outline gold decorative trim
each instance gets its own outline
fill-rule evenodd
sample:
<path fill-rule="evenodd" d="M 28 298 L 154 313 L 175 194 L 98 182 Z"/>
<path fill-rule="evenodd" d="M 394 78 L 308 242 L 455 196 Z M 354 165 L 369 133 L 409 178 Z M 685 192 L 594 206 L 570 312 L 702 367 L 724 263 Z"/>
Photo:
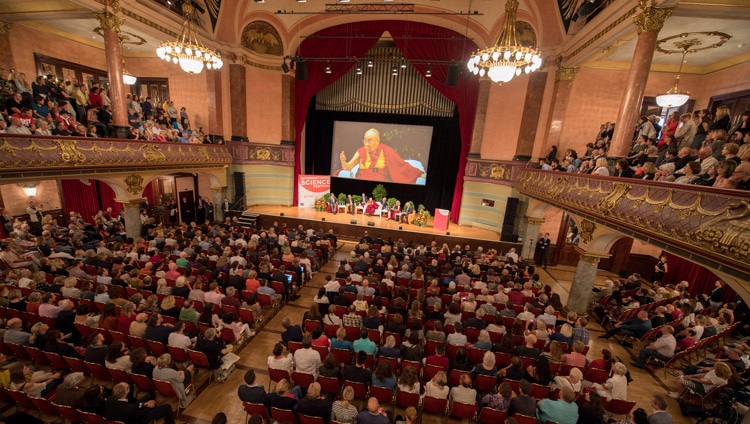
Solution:
<path fill-rule="evenodd" d="M 593 234 L 596 229 L 596 224 L 590 220 L 584 219 L 580 222 L 579 229 L 580 240 L 586 243 L 590 243 L 593 239 Z"/>
<path fill-rule="evenodd" d="M 227 193 L 228 189 L 228 187 L 227 186 L 215 187 L 211 186 L 213 187 L 210 187 L 212 191 L 223 194 Z"/>
<path fill-rule="evenodd" d="M 3 36 L 8 34 L 11 27 L 12 27 L 12 23 L 4 21 L 0 21 L 0 36 Z"/>
<path fill-rule="evenodd" d="M 125 23 L 124 19 L 108 11 L 103 12 L 95 12 L 94 17 L 99 21 L 100 25 L 99 29 L 104 31 L 108 30 L 112 30 L 119 33 L 121 25 Z"/>
<path fill-rule="evenodd" d="M 555 82 L 562 81 L 572 81 L 578 71 L 579 67 L 568 67 L 558 66 L 555 76 Z"/>
<path fill-rule="evenodd" d="M 135 45 L 139 46 L 147 43 L 146 39 L 138 35 L 125 31 L 119 31 L 119 37 L 121 44 L 126 44 Z M 103 37 L 103 28 L 98 27 L 93 30 L 94 34 L 95 33 Z"/>
<path fill-rule="evenodd" d="M 633 17 L 634 21 L 637 28 L 638 34 L 651 31 L 658 33 L 663 27 L 665 20 L 669 18 L 674 10 L 674 8 L 665 8 L 655 7 L 652 2 L 652 0 L 639 0 L 639 4 L 638 6 L 642 12 Z"/>
<path fill-rule="evenodd" d="M 731 205 L 722 213 L 714 219 L 707 222 L 697 231 L 693 235 L 694 242 L 718 253 L 726 255 L 739 260 L 748 261 L 750 258 L 750 226 L 746 220 L 750 215 L 750 202 L 743 201 L 736 204 Z M 738 213 L 731 213 L 736 210 Z"/>
<path fill-rule="evenodd" d="M 86 162 L 86 156 L 78 150 L 77 144 L 77 140 L 64 139 L 59 140 L 54 140 L 54 143 L 59 147 L 61 154 L 61 158 L 64 163 L 75 166 L 82 164 Z"/>
<path fill-rule="evenodd" d="M 133 199 L 135 200 L 130 200 L 121 202 L 123 205 L 124 209 L 136 209 L 140 210 L 143 200 L 141 199 Z M 141 194 L 139 193 L 132 193 L 135 194 Z"/>
<path fill-rule="evenodd" d="M 332 109 L 338 109 L 350 106 L 354 104 L 371 108 L 390 111 L 399 111 L 405 109 L 420 107 L 441 114 L 453 114 L 453 108 L 447 109 L 438 108 L 430 105 L 429 103 L 419 101 L 395 105 L 379 104 L 358 99 L 353 98 L 346 101 L 335 103 L 326 103 L 322 102 L 318 103 L 321 107 Z"/>
<path fill-rule="evenodd" d="M 533 225 L 542 225 L 545 221 L 545 219 L 543 218 L 538 218 L 526 216 L 524 218 L 528 224 Z"/>
<path fill-rule="evenodd" d="M 121 7 L 120 12 L 125 16 L 148 26 L 172 37 L 177 37 L 178 34 L 172 31 L 165 27 L 145 18 L 144 17 L 129 10 Z M 98 3 L 104 5 L 106 4 L 105 0 L 94 0 Z"/>
<path fill-rule="evenodd" d="M 125 178 L 124 182 L 126 183 L 128 192 L 134 195 L 138 195 L 142 193 L 143 189 L 142 184 L 144 180 L 142 176 L 136 174 L 132 174 L 126 178 Z"/>
<path fill-rule="evenodd" d="M 577 48 L 564 59 L 567 61 L 574 57 L 594 43 L 613 29 L 635 14 L 638 8 L 637 7 L 633 7 L 603 29 L 598 33 Z"/>

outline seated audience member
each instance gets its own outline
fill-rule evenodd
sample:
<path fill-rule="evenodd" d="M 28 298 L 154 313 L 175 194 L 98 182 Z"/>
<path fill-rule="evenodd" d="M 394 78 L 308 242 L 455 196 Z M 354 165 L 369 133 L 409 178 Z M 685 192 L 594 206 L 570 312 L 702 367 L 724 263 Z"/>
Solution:
<path fill-rule="evenodd" d="M 626 375 L 628 371 L 625 365 L 620 362 L 617 362 L 612 366 L 613 370 L 613 375 L 602 384 L 594 383 L 592 386 L 603 399 L 604 397 L 607 401 L 614 399 L 627 400 L 627 379 Z"/>
<path fill-rule="evenodd" d="M 269 369 L 274 369 L 285 370 L 291 375 L 294 367 L 293 356 L 290 352 L 289 354 L 287 346 L 280 342 L 273 347 L 272 355 L 268 356 L 267 363 Z"/>
<path fill-rule="evenodd" d="M 152 374 L 154 379 L 170 382 L 173 387 L 178 398 L 183 403 L 186 399 L 186 386 L 190 384 L 194 370 L 194 365 L 190 364 L 182 370 L 176 370 L 170 367 L 172 360 L 171 354 L 162 354 L 157 360 L 157 365 Z"/>
<path fill-rule="evenodd" d="M 667 402 L 665 398 L 661 395 L 656 394 L 651 399 L 651 406 L 654 412 L 648 416 L 648 424 L 673 424 L 673 417 L 666 411 L 667 407 Z"/>
<path fill-rule="evenodd" d="M 536 414 L 537 419 L 542 422 L 555 422 L 561 424 L 576 424 L 578 421 L 578 406 L 575 402 L 575 392 L 569 387 L 563 387 L 560 395 L 560 399 L 556 400 L 544 399 L 539 402 Z"/>
<path fill-rule="evenodd" d="M 463 374 L 460 379 L 460 384 L 450 390 L 449 399 L 452 402 L 458 402 L 468 404 L 475 404 L 477 400 L 477 394 L 476 390 L 471 387 L 471 377 L 467 374 Z"/>
<path fill-rule="evenodd" d="M 536 413 L 536 407 L 537 403 L 536 399 L 530 396 L 533 386 L 530 382 L 524 379 L 520 381 L 519 386 L 520 392 L 518 396 L 512 398 L 509 404 L 507 414 L 510 418 L 515 414 L 517 414 L 534 417 Z"/>
<path fill-rule="evenodd" d="M 291 341 L 298 342 L 302 342 L 303 336 L 302 328 L 298 325 L 292 325 L 291 321 L 288 317 L 282 318 L 282 327 L 284 328 L 284 332 L 282 332 L 281 337 L 282 341 L 286 344 Z"/>
<path fill-rule="evenodd" d="M 632 362 L 631 365 L 637 368 L 644 368 L 649 359 L 653 357 L 662 361 L 666 362 L 674 355 L 677 343 L 674 334 L 674 327 L 667 325 L 662 327 L 661 331 L 662 335 L 654 342 L 641 350 L 635 362 Z"/>
<path fill-rule="evenodd" d="M 340 379 L 341 375 L 341 368 L 337 362 L 335 356 L 330 352 L 323 360 L 321 365 L 319 369 L 319 376 L 321 376 L 333 378 Z"/>
<path fill-rule="evenodd" d="M 489 394 L 485 395 L 482 399 L 482 405 L 488 407 L 499 410 L 506 411 L 509 407 L 513 392 L 512 388 L 509 383 L 505 382 L 499 385 L 497 389 L 497 393 L 493 394 Z"/>
<path fill-rule="evenodd" d="M 371 382 L 373 386 L 383 387 L 391 389 L 394 389 L 397 383 L 397 380 L 394 374 L 392 366 L 389 361 L 380 361 L 377 365 L 372 375 Z"/>
<path fill-rule="evenodd" d="M 438 371 L 429 382 L 425 383 L 425 389 L 424 396 L 427 396 L 439 399 L 447 399 L 449 392 L 449 388 L 447 385 L 447 377 L 445 371 Z"/>
<path fill-rule="evenodd" d="M 354 389 L 350 386 L 345 386 L 342 392 L 340 400 L 334 402 L 332 406 L 331 419 L 341 423 L 354 424 L 359 412 L 355 406 L 351 404 L 354 397 Z"/>
<path fill-rule="evenodd" d="M 351 381 L 365 384 L 369 384 L 371 380 L 371 371 L 366 368 L 367 354 L 361 351 L 356 354 L 355 365 L 348 364 L 344 366 L 342 374 L 345 381 Z"/>
<path fill-rule="evenodd" d="M 126 383 L 122 382 L 115 385 L 112 392 L 112 396 L 107 400 L 104 409 L 104 415 L 107 420 L 123 422 L 127 424 L 144 424 L 161 419 L 163 419 L 165 424 L 174 424 L 175 420 L 171 406 L 167 405 L 163 405 L 157 406 L 153 398 L 154 394 L 150 393 L 135 402 L 129 401 L 130 386 Z"/>
<path fill-rule="evenodd" d="M 76 408 L 80 407 L 82 405 L 84 396 L 86 391 L 86 387 L 78 387 L 86 378 L 82 372 L 73 372 L 65 377 L 62 383 L 57 388 L 55 396 L 55 403 Z"/>
<path fill-rule="evenodd" d="M 330 418 L 332 405 L 325 395 L 321 396 L 321 387 L 319 383 L 315 382 L 310 384 L 305 397 L 299 399 L 297 406 L 297 413 L 308 416 L 322 418 L 326 423 Z"/>
<path fill-rule="evenodd" d="M 302 373 L 310 374 L 317 377 L 318 370 L 321 364 L 320 354 L 316 351 L 312 349 L 312 336 L 308 334 L 303 337 L 302 344 L 302 348 L 296 350 L 294 354 L 295 371 Z"/>
<path fill-rule="evenodd" d="M 384 410 L 380 406 L 378 401 L 374 396 L 368 399 L 366 410 L 364 408 L 358 415 L 356 420 L 357 424 L 389 424 L 390 419 Z"/>

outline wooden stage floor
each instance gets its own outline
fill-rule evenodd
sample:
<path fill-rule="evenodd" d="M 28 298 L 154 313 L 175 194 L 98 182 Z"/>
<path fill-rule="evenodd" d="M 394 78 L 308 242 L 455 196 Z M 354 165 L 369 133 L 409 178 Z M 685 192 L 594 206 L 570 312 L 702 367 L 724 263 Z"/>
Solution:
<path fill-rule="evenodd" d="M 375 228 L 398 230 L 400 225 L 403 232 L 409 232 L 433 235 L 445 235 L 446 231 L 432 228 L 433 218 L 429 220 L 428 225 L 424 227 L 412 224 L 403 224 L 377 216 L 366 216 L 362 214 L 353 215 L 343 213 L 335 214 L 317 211 L 313 208 L 307 208 L 280 206 L 251 206 L 246 211 L 267 216 L 277 216 L 282 219 L 280 213 L 288 217 L 321 222 L 323 217 L 329 223 L 358 226 L 366 228 L 368 221 L 375 222 Z M 497 241 L 501 238 L 498 232 L 449 222 L 447 230 L 451 236 L 456 237 L 479 240 Z M 350 220 L 356 220 L 357 224 L 351 224 Z"/>

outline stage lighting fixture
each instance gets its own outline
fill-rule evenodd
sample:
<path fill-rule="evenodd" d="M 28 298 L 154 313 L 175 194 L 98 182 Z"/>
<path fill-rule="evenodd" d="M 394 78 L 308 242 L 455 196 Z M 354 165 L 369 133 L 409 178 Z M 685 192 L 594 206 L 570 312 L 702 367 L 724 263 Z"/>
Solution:
<path fill-rule="evenodd" d="M 367 226 L 372 227 L 376 226 L 375 225 L 375 222 L 371 221 L 368 221 L 367 224 Z"/>
<path fill-rule="evenodd" d="M 400 67 L 403 69 L 406 69 L 407 65 L 407 63 L 405 59 L 402 59 Z"/>
<path fill-rule="evenodd" d="M 254 0 L 255 3 L 265 3 L 265 0 Z"/>
<path fill-rule="evenodd" d="M 445 236 L 446 234 L 446 236 L 450 236 L 450 232 L 446 232 Z"/>
<path fill-rule="evenodd" d="M 324 218 L 323 216 L 321 219 L 322 222 L 325 222 L 326 220 L 325 216 Z"/>
<path fill-rule="evenodd" d="M 432 75 L 431 69 L 431 65 L 428 65 L 428 66 L 425 72 L 425 77 L 430 78 Z"/>
<path fill-rule="evenodd" d="M 330 64 L 327 64 L 325 69 L 325 73 L 327 74 L 331 74 L 332 72 Z"/>
<path fill-rule="evenodd" d="M 284 213 L 280 213 L 280 216 L 283 217 L 285 216 Z"/>
<path fill-rule="evenodd" d="M 295 0 L 299 3 L 305 3 L 308 1 L 306 0 Z"/>
<path fill-rule="evenodd" d="M 358 75 L 362 75 L 362 73 L 363 73 L 361 64 L 358 62 L 356 66 L 356 74 Z"/>
<path fill-rule="evenodd" d="M 282 63 L 281 67 L 285 74 L 290 72 L 290 69 L 286 62 L 286 60 L 285 58 L 282 62 Z"/>
<path fill-rule="evenodd" d="M 357 220 L 352 219 L 351 221 L 350 219 L 350 224 L 355 225 L 353 224 L 357 224 Z"/>
<path fill-rule="evenodd" d="M 367 65 L 367 67 L 372 68 L 374 65 L 372 60 L 368 60 Z"/>
<path fill-rule="evenodd" d="M 394 76 L 398 76 L 398 68 L 395 64 L 394 66 L 393 64 L 392 71 L 391 75 Z"/>
<path fill-rule="evenodd" d="M 399 230 L 403 230 L 403 227 L 401 226 L 398 227 Z"/>

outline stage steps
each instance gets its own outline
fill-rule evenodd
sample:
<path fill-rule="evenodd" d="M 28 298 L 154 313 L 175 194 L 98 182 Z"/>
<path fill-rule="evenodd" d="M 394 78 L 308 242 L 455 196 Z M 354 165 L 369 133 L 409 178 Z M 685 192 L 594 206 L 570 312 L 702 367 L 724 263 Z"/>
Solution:
<path fill-rule="evenodd" d="M 243 212 L 238 218 L 238 222 L 243 229 L 248 229 L 256 227 L 260 214 L 251 212 Z"/>

